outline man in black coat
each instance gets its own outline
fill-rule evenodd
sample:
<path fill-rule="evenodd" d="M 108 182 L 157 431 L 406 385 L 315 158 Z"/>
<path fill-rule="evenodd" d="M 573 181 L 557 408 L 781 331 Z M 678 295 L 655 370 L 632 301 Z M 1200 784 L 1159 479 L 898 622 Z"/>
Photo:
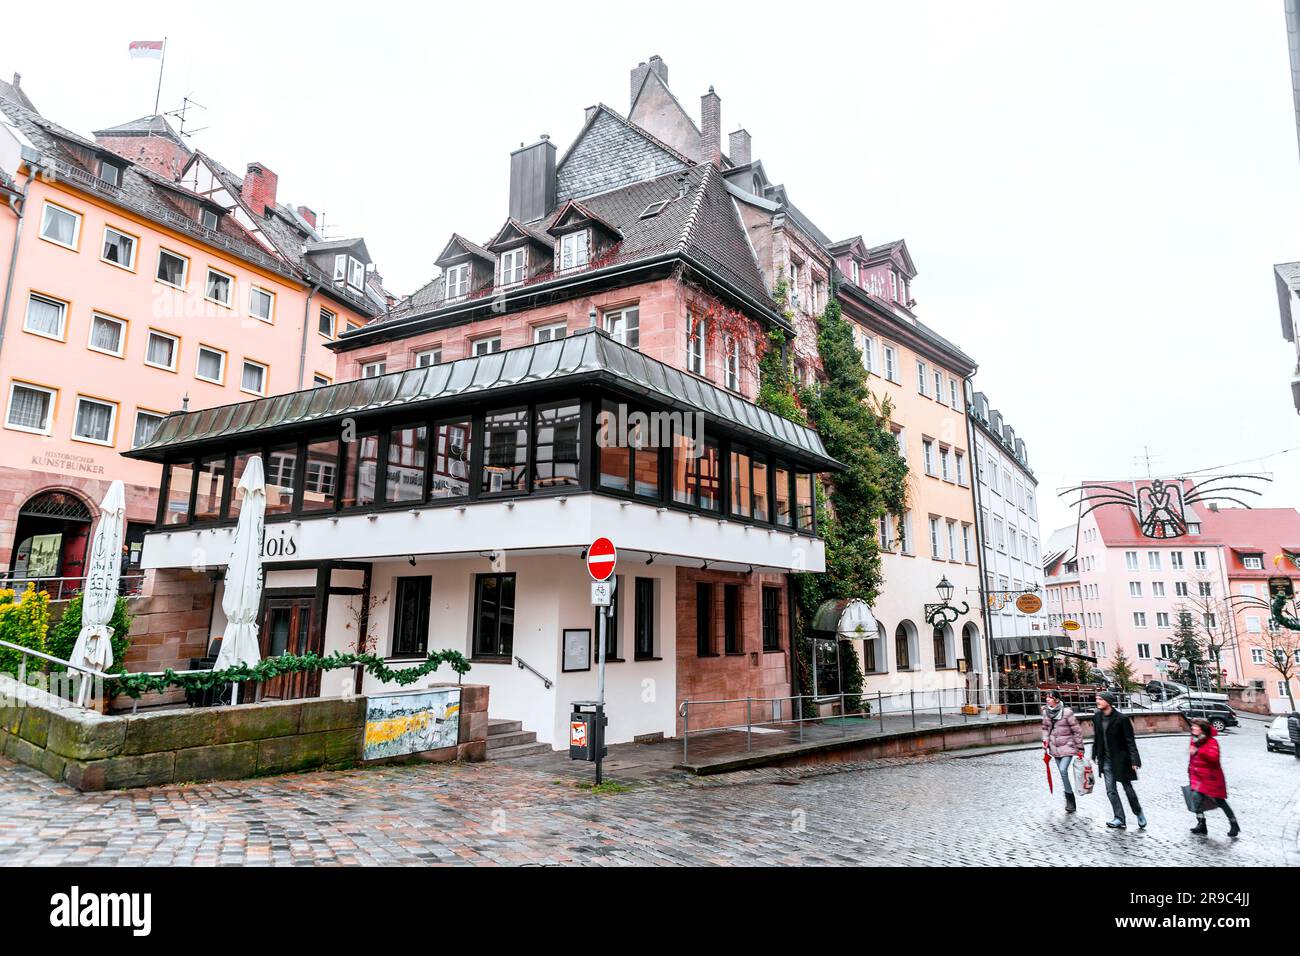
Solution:
<path fill-rule="evenodd" d="M 1105 781 L 1105 789 L 1113 810 L 1114 817 L 1106 826 L 1113 829 L 1126 829 L 1126 818 L 1117 787 L 1122 784 L 1130 806 L 1137 819 L 1140 828 L 1145 828 L 1147 822 L 1132 784 L 1137 778 L 1137 770 L 1141 764 L 1131 720 L 1117 709 L 1117 698 L 1109 690 L 1097 694 L 1095 712 L 1093 716 L 1094 731 L 1092 749 L 1092 759 L 1099 767 Z"/>

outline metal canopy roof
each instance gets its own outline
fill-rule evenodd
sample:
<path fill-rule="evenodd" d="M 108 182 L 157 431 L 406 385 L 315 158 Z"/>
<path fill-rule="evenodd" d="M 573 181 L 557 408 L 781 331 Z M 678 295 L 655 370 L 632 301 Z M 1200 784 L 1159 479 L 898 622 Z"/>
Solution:
<path fill-rule="evenodd" d="M 150 442 L 124 453 L 128 457 L 159 461 L 187 448 L 324 423 L 383 409 L 442 404 L 501 393 L 502 400 L 532 386 L 596 381 L 684 412 L 704 412 L 706 434 L 711 431 L 708 419 L 721 422 L 726 429 L 776 446 L 796 460 L 823 470 L 836 470 L 843 466 L 828 455 L 817 432 L 762 409 L 727 391 L 620 344 L 602 331 L 587 328 L 562 339 L 490 354 L 246 402 L 167 416 Z"/>

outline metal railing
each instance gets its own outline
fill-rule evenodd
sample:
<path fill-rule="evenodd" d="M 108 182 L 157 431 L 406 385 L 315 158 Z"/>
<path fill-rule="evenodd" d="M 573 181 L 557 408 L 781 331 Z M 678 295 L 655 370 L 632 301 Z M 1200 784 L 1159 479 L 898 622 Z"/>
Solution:
<path fill-rule="evenodd" d="M 18 593 L 25 591 L 30 583 L 39 591 L 46 591 L 53 601 L 69 600 L 79 594 L 84 588 L 85 577 L 56 577 L 21 575 L 13 571 L 0 572 L 0 588 L 11 589 Z M 143 589 L 144 573 L 120 576 L 119 581 L 119 594 L 126 597 L 141 596 Z"/>
<path fill-rule="evenodd" d="M 548 690 L 553 686 L 553 681 L 541 672 L 517 655 L 513 658 L 520 669 L 524 669 L 532 673 L 543 682 L 545 688 Z"/>
<path fill-rule="evenodd" d="M 854 736 L 871 737 L 894 731 L 915 731 L 960 726 L 964 724 L 1039 720 L 1048 689 L 999 689 L 995 693 L 983 688 L 948 687 L 890 693 L 875 693 L 736 698 L 708 700 L 685 700 L 680 706 L 683 764 L 689 760 L 691 738 L 744 733 L 744 751 L 753 751 L 755 735 L 780 735 L 773 738 L 780 743 L 805 742 L 811 734 L 817 739 Z M 1159 701 L 1141 692 L 1116 694 L 1120 710 L 1131 712 L 1178 713 L 1188 718 L 1200 712 L 1196 705 L 1181 698 Z M 1082 718 L 1094 713 L 1096 690 L 1061 690 L 1062 700 Z M 827 726 L 836 726 L 839 734 L 827 733 Z M 718 747 L 729 748 L 724 736 Z"/>

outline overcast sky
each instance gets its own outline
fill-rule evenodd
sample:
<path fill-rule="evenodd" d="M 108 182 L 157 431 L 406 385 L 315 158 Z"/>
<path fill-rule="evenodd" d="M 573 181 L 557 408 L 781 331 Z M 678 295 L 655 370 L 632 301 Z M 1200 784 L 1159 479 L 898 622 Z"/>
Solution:
<path fill-rule="evenodd" d="M 978 385 L 1025 439 L 1039 480 L 1043 535 L 1069 518 L 1054 491 L 1079 479 L 1144 476 L 1147 447 L 1156 473 L 1175 474 L 1230 462 L 1275 474 L 1268 504 L 1300 505 L 1300 448 L 1300 431 L 1287 388 L 1295 355 L 1281 338 L 1271 263 L 1300 258 L 1300 174 L 1281 0 L 1232 3 L 885 2 L 719 5 L 661 2 L 624 18 L 617 3 L 593 9 L 531 4 L 270 3 L 203 5 L 131 3 L 104 17 L 102 4 L 61 3 L 59 31 L 20 17 L 0 34 L 0 74 L 22 72 L 24 88 L 46 116 L 82 133 L 152 112 L 158 63 L 127 58 L 129 40 L 169 38 L 162 109 L 175 109 L 187 94 L 207 108 L 190 114 L 193 143 L 237 171 L 258 160 L 280 174 L 280 199 L 318 210 L 330 236 L 364 235 L 389 288 L 407 294 L 433 275 L 433 260 L 453 230 L 485 240 L 507 215 L 508 151 L 546 131 L 563 151 L 581 126 L 583 106 L 602 101 L 626 114 L 630 67 L 657 52 L 668 63 L 670 87 L 694 114 L 710 83 L 721 96 L 724 134 L 743 124 L 768 172 L 828 234 L 875 243 L 905 236 L 918 268 L 918 315 L 979 360 Z"/>

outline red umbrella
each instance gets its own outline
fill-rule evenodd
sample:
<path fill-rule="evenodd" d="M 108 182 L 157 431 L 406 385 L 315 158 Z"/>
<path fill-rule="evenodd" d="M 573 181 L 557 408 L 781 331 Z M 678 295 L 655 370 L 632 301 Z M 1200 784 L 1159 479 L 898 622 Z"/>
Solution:
<path fill-rule="evenodd" d="M 1051 759 L 1050 753 L 1045 750 L 1043 759 L 1047 776 L 1047 780 L 1049 788 L 1049 793 L 1054 793 L 1054 785 L 1050 767 Z"/>

